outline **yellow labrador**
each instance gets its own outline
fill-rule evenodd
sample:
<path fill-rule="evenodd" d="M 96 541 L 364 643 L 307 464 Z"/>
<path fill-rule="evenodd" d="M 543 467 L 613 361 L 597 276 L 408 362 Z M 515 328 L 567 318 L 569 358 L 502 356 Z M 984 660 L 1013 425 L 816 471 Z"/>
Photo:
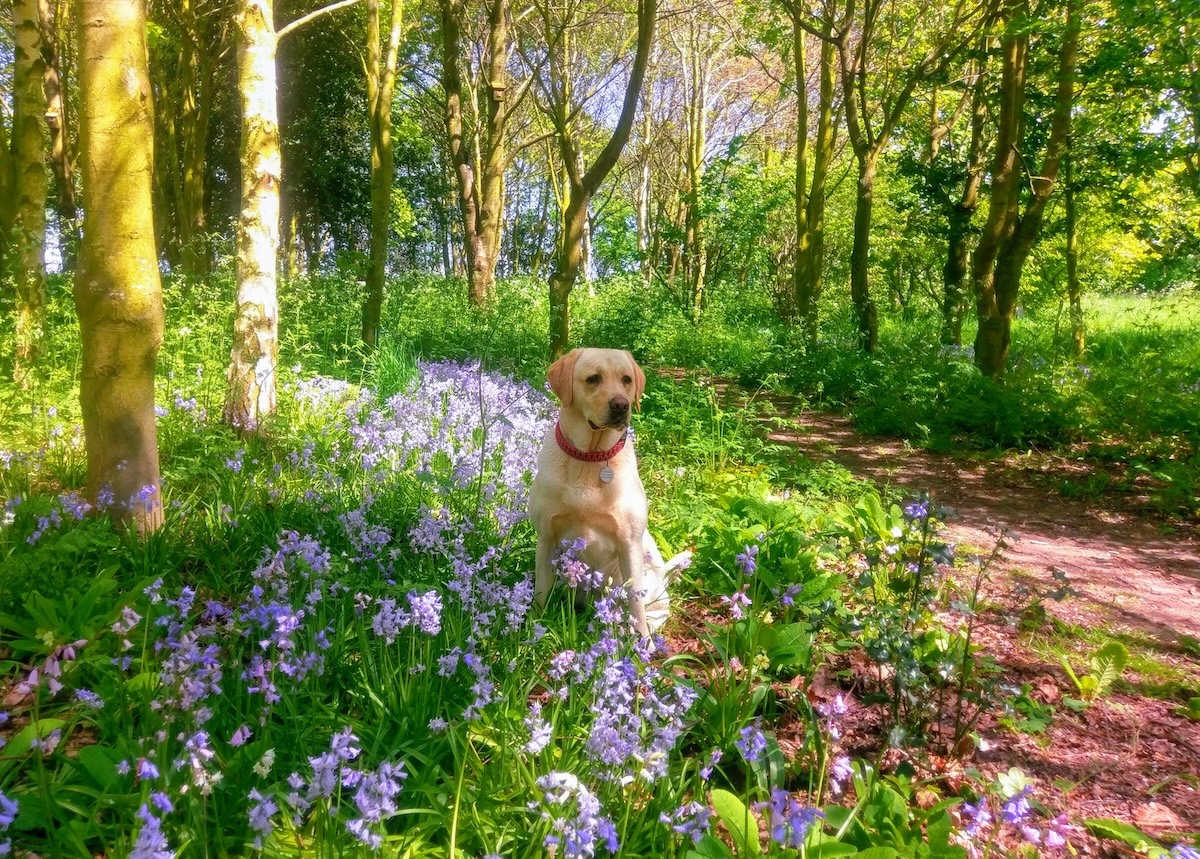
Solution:
<path fill-rule="evenodd" d="M 668 575 L 691 557 L 687 552 L 666 564 L 647 528 L 647 501 L 632 445 L 627 443 L 631 409 L 637 406 L 645 387 L 645 375 L 628 351 L 590 348 L 574 350 L 554 363 L 547 372 L 549 385 L 562 403 L 557 424 L 546 435 L 538 460 L 538 469 L 531 488 L 529 511 L 538 536 L 534 596 L 544 606 L 554 581 L 552 557 L 563 541 L 585 540 L 586 545 L 578 559 L 602 574 L 607 585 L 628 584 L 633 592 L 632 613 L 639 635 L 646 636 L 666 620 Z"/>

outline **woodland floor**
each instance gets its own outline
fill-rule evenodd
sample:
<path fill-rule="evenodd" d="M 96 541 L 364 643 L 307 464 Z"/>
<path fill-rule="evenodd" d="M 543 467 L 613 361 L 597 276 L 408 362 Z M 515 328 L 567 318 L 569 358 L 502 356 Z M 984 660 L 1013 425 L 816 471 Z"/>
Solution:
<path fill-rule="evenodd" d="M 1049 808 L 1067 812 L 1073 823 L 1096 817 L 1118 818 L 1167 839 L 1200 833 L 1200 723 L 1175 712 L 1181 701 L 1200 692 L 1200 524 L 1154 519 L 1139 508 L 1137 497 L 1101 497 L 1087 501 L 1061 496 L 1046 477 L 1086 477 L 1077 461 L 1045 456 L 983 457 L 925 452 L 901 441 L 863 436 L 845 416 L 803 410 L 785 398 L 772 398 L 760 412 L 766 438 L 812 460 L 834 460 L 859 477 L 913 494 L 924 492 L 948 510 L 946 533 L 961 553 L 989 554 L 1002 530 L 1008 545 L 991 569 L 980 642 L 1002 667 L 1006 684 L 1030 684 L 1032 698 L 1055 708 L 1053 720 L 1042 734 L 1019 733 L 987 717 L 979 726 L 984 745 L 961 761 L 944 763 L 947 774 L 973 767 L 989 776 L 1017 765 L 1038 781 L 1037 792 Z M 1112 693 L 1078 713 L 1063 706 L 1063 696 L 1077 694 L 1059 660 L 1066 653 L 1077 671 L 1100 644 L 1113 639 L 1125 642 L 1131 653 L 1130 667 Z M 846 744 L 869 753 L 884 733 L 882 714 L 862 706 L 854 713 Z M 1017 623 L 1034 593 L 1058 588 L 1064 573 L 1076 594 L 1060 602 L 1045 600 L 1046 615 L 1032 623 Z M 1075 845 L 1086 856 L 1122 855 L 1082 834 Z M 747 399 L 738 388 L 711 380 L 728 403 Z"/>

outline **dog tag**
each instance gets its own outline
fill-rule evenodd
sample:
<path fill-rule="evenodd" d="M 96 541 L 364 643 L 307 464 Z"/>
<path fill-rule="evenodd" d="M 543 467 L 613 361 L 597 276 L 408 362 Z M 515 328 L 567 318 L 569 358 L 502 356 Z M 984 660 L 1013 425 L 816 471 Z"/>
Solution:
<path fill-rule="evenodd" d="M 599 476 L 602 482 L 607 483 L 611 483 L 614 477 L 614 473 L 610 467 L 606 464 L 599 472 Z"/>

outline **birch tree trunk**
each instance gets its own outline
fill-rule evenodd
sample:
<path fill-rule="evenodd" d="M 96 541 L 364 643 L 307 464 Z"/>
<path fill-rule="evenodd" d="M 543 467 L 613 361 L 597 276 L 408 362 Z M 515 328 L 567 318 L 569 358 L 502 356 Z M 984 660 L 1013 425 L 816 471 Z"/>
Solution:
<path fill-rule="evenodd" d="M 224 414 L 225 423 L 243 432 L 254 432 L 276 409 L 278 345 L 278 317 L 276 271 L 279 241 L 281 159 L 276 94 L 276 36 L 273 20 L 273 0 L 241 0 L 237 18 L 239 42 L 237 51 L 238 81 L 242 112 L 241 135 L 241 207 L 237 232 L 236 265 L 237 289 L 233 344 Z"/>
<path fill-rule="evenodd" d="M 392 0 L 386 45 L 381 47 L 381 12 L 379 0 L 368 0 L 367 88 L 371 147 L 371 222 L 370 257 L 363 314 L 362 337 L 368 347 L 376 347 L 382 308 L 391 217 L 391 200 L 394 177 L 394 156 L 392 142 L 392 104 L 398 67 L 399 45 L 402 32 L 403 0 Z"/>
<path fill-rule="evenodd" d="M 115 3 L 108 0 L 79 0 L 77 7 L 81 93 L 80 149 L 85 211 L 79 266 L 75 281 L 75 298 L 82 340 L 81 406 L 88 458 L 88 494 L 100 507 L 108 503 L 113 516 L 145 534 L 158 528 L 163 522 L 154 405 L 154 372 L 157 353 L 163 338 L 163 309 L 152 213 L 153 128 L 147 62 L 145 0 Z"/>
<path fill-rule="evenodd" d="M 41 28 L 37 0 L 16 0 L 13 5 L 14 43 L 12 157 L 14 202 L 10 262 L 16 289 L 16 308 L 14 378 L 18 385 L 28 388 L 43 334 L 45 295 L 44 248 L 47 187 L 44 138 L 42 128 L 46 107 L 43 85 L 45 66 L 42 55 Z"/>

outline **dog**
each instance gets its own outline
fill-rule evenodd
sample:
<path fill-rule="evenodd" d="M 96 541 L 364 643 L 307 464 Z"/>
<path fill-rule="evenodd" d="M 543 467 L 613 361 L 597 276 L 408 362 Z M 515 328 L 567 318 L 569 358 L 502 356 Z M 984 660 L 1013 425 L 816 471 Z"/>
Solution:
<path fill-rule="evenodd" d="M 664 623 L 669 607 L 666 590 L 672 575 L 691 559 L 687 551 L 666 563 L 647 527 L 648 503 L 629 436 L 630 412 L 638 406 L 645 388 L 646 376 L 629 351 L 589 348 L 574 350 L 553 363 L 547 373 L 548 383 L 561 404 L 558 420 L 545 437 L 530 492 L 529 513 L 537 534 L 535 581 L 535 600 L 544 607 L 554 582 L 553 556 L 564 541 L 585 540 L 585 547 L 577 558 L 601 574 L 608 586 L 628 585 L 632 593 L 631 611 L 638 634 L 645 638 Z"/>

